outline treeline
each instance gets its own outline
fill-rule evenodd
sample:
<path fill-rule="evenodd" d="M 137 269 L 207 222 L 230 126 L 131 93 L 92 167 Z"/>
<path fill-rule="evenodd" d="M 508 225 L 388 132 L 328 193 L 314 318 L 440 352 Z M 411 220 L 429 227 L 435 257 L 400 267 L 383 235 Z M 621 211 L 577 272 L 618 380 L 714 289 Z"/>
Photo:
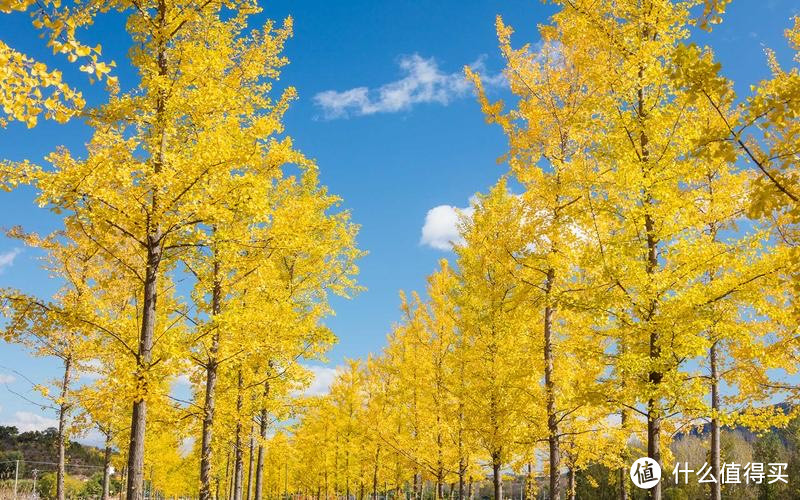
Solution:
<path fill-rule="evenodd" d="M 49 427 L 43 431 L 31 431 L 19 432 L 15 426 L 0 426 L 0 494 L 12 496 L 15 486 L 19 494 L 24 495 L 35 492 L 41 498 L 56 498 L 58 458 L 59 452 L 58 429 Z M 65 474 L 63 488 L 67 498 L 99 498 L 103 495 L 104 457 L 102 450 L 70 440 L 65 446 Z M 118 494 L 120 489 L 120 481 L 112 478 L 109 482 L 109 494 Z"/>
<path fill-rule="evenodd" d="M 58 458 L 58 433 L 56 428 L 49 428 L 42 431 L 33 431 L 19 432 L 15 426 L 0 426 L 0 476 L 8 478 L 8 472 L 14 468 L 10 461 L 20 460 L 23 466 L 28 462 L 48 463 L 55 464 Z M 95 447 L 83 445 L 71 440 L 66 446 L 65 454 L 68 462 L 73 465 L 96 467 L 96 471 L 101 469 L 103 460 L 102 453 Z"/>
<path fill-rule="evenodd" d="M 701 462 L 688 464 L 697 471 L 705 463 L 714 479 L 696 488 L 701 496 L 736 498 L 736 485 L 721 484 L 724 462 L 733 459 L 723 448 L 723 428 L 739 426 L 758 433 L 785 426 L 795 417 L 797 405 L 785 412 L 775 401 L 794 402 L 798 389 L 789 375 L 797 372 L 797 252 L 800 77 L 797 66 L 785 71 L 768 51 L 771 78 L 753 85 L 752 95 L 737 96 L 710 49 L 690 43 L 691 31 L 718 23 L 721 4 L 663 0 L 599 1 L 556 1 L 559 11 L 539 28 L 541 42 L 536 46 L 512 42 L 513 29 L 497 18 L 497 32 L 514 101 L 510 109 L 488 98 L 475 71 L 465 70 L 475 84 L 487 121 L 499 125 L 508 137 L 510 173 L 462 214 L 454 262 L 443 261 L 429 281 L 426 297 L 402 298 L 402 320 L 395 326 L 382 353 L 345 367 L 327 396 L 312 401 L 298 425 L 270 441 L 274 491 L 323 497 L 409 494 L 413 498 L 473 497 L 476 483 L 491 477 L 493 498 L 502 499 L 504 474 L 524 474 L 528 499 L 537 495 L 536 474 L 546 474 L 547 499 L 575 498 L 580 484 L 585 497 L 663 499 L 677 457 L 672 438 L 707 424 L 709 432 Z M 665 480 L 646 483 L 647 490 L 634 489 L 628 469 L 639 456 L 659 462 Z M 794 49 L 800 49 L 800 20 L 785 34 Z M 587 471 L 600 468 L 607 474 L 587 490 Z"/>

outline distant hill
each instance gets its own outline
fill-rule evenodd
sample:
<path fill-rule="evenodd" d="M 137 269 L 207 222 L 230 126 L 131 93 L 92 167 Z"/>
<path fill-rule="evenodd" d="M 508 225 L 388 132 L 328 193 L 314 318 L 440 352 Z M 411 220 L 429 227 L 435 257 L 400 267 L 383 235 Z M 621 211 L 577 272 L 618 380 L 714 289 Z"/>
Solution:
<path fill-rule="evenodd" d="M 15 426 L 0 426 L 0 478 L 13 478 L 16 459 L 21 461 L 20 477 L 28 477 L 32 470 L 36 469 L 43 472 L 55 470 L 58 456 L 57 441 L 57 429 L 49 428 L 43 431 L 30 431 L 20 433 Z M 83 445 L 74 441 L 70 441 L 67 446 L 66 453 L 67 473 L 78 475 L 89 475 L 103 468 L 103 455 L 101 450 L 91 446 Z"/>

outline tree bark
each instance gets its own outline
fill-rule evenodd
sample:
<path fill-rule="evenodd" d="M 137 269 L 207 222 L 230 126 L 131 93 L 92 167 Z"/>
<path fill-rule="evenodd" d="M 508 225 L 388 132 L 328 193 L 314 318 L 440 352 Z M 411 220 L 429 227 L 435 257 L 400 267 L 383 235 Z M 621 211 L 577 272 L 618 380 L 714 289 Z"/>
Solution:
<path fill-rule="evenodd" d="M 379 463 L 381 447 L 376 447 L 374 468 L 373 471 L 373 499 L 376 500 L 378 499 L 378 479 Z"/>
<path fill-rule="evenodd" d="M 199 500 L 212 500 L 212 484 L 213 428 L 215 415 L 216 387 L 219 366 L 217 356 L 220 338 L 216 329 L 212 336 L 212 341 L 209 353 L 209 358 L 206 362 L 206 381 L 202 428 L 200 466 L 200 481 Z M 213 268 L 212 304 L 211 302 L 212 316 L 219 314 L 221 309 L 221 284 L 218 276 L 219 270 L 219 263 L 215 261 Z"/>
<path fill-rule="evenodd" d="M 162 232 L 157 222 L 149 220 L 158 213 L 159 207 L 158 195 L 154 190 L 151 194 L 151 204 L 147 224 L 146 250 L 147 254 L 142 305 L 142 319 L 136 360 L 137 364 L 136 372 L 138 388 L 141 392 L 133 403 L 128 458 L 128 480 L 126 492 L 126 500 L 144 500 L 144 460 L 147 411 L 147 384 L 146 373 L 150 368 L 155 330 L 158 281 L 162 256 Z M 158 151 L 153 161 L 153 169 L 156 174 L 160 173 L 165 165 L 166 143 L 166 91 L 160 89 L 157 98 L 154 128 L 159 140 Z M 159 76 L 166 78 L 168 74 L 167 68 L 166 41 L 162 35 L 166 30 L 167 25 L 166 12 L 166 0 L 158 0 L 158 38 L 156 52 L 156 63 Z"/>
<path fill-rule="evenodd" d="M 493 453 L 492 456 L 493 482 L 494 496 L 494 500 L 502 500 L 502 486 L 501 469 L 502 465 L 500 462 L 500 458 L 498 453 Z"/>
<path fill-rule="evenodd" d="M 436 474 L 435 497 L 436 500 L 441 500 L 443 497 L 444 469 L 443 460 L 443 447 L 441 430 L 437 434 L 437 467 Z M 440 424 L 440 414 L 436 414 L 437 430 Z"/>
<path fill-rule="evenodd" d="M 249 459 L 247 479 L 246 488 L 246 500 L 252 500 L 252 487 L 253 473 L 255 454 L 255 424 L 252 422 L 250 431 L 249 454 Z"/>
<path fill-rule="evenodd" d="M 576 472 L 574 466 L 570 466 L 568 472 L 568 485 L 567 490 L 568 500 L 575 500 L 576 490 Z"/>
<path fill-rule="evenodd" d="M 719 378 L 717 361 L 717 342 L 713 342 L 710 349 L 709 359 L 711 371 L 711 397 L 712 409 L 711 432 L 711 463 L 712 475 L 715 480 L 710 483 L 711 489 L 711 500 L 721 500 L 721 496 L 720 453 L 720 424 L 718 418 L 718 413 L 720 408 L 719 385 Z"/>
<path fill-rule="evenodd" d="M 243 406 L 243 378 L 241 369 L 239 369 L 237 375 L 237 420 L 235 430 L 235 436 L 234 453 L 235 457 L 234 464 L 234 478 L 233 500 L 242 500 L 243 484 L 243 452 L 241 414 Z"/>
<path fill-rule="evenodd" d="M 259 433 L 260 439 L 258 447 L 255 476 L 255 485 L 254 500 L 262 500 L 263 490 L 263 473 L 265 453 L 263 442 L 266 438 L 268 427 L 268 416 L 266 408 L 262 408 L 259 420 Z M 269 381 L 266 381 L 264 387 L 264 398 L 267 398 L 270 390 Z"/>
<path fill-rule="evenodd" d="M 626 437 L 626 442 L 623 444 L 624 448 L 622 451 L 623 463 L 623 467 L 618 471 L 619 475 L 619 500 L 628 500 L 628 474 L 627 463 L 628 459 L 627 446 L 627 435 Z M 621 413 L 621 427 L 623 431 L 626 429 L 627 419 L 628 418 L 627 411 L 623 410 Z"/>
<path fill-rule="evenodd" d="M 464 496 L 465 482 L 465 461 L 463 457 L 460 457 L 459 460 L 458 486 L 458 499 L 463 500 Z"/>
<path fill-rule="evenodd" d="M 552 348 L 552 318 L 554 310 L 550 302 L 550 293 L 552 289 L 554 278 L 554 271 L 551 267 L 547 273 L 545 285 L 546 302 L 544 316 L 544 358 L 546 403 L 548 423 L 548 441 L 550 470 L 549 479 L 550 499 L 555 500 L 561 500 L 560 473 L 560 457 L 559 440 L 558 417 L 555 406 L 554 359 Z"/>
<path fill-rule="evenodd" d="M 63 360 L 64 366 L 64 371 L 60 393 L 59 415 L 58 436 L 58 460 L 56 496 L 58 500 L 65 500 L 65 475 L 66 477 L 65 464 L 66 430 L 68 414 L 70 410 L 70 406 L 67 400 L 71 375 L 72 361 L 72 355 L 68 354 Z"/>
<path fill-rule="evenodd" d="M 651 212 L 654 201 L 646 186 L 644 196 L 644 218 L 647 252 L 646 273 L 651 277 L 656 273 L 658 266 L 657 248 L 658 244 L 658 238 L 655 232 L 655 224 Z M 648 457 L 661 464 L 660 436 L 661 426 L 661 410 L 659 402 L 656 398 L 650 397 L 647 403 L 647 445 Z M 649 137 L 643 128 L 640 132 L 641 159 L 643 175 L 646 180 L 649 175 Z M 656 328 L 651 328 L 649 342 L 649 358 L 653 364 L 661 360 L 660 335 Z M 644 92 L 641 84 L 637 90 L 637 112 L 639 120 L 643 123 L 647 115 L 644 105 Z M 651 369 L 648 376 L 649 381 L 656 389 L 661 382 L 664 375 L 657 369 Z M 651 500 L 661 500 L 662 493 L 661 480 L 649 490 L 649 496 Z M 657 306 L 655 298 L 650 302 L 646 319 L 649 323 L 655 315 Z M 644 67 L 640 65 L 637 78 L 643 79 Z M 643 32 L 643 39 L 650 39 L 649 29 L 645 28 Z"/>
<path fill-rule="evenodd" d="M 110 431 L 106 433 L 106 438 L 104 454 L 103 470 L 102 496 L 101 500 L 110 500 L 110 473 L 112 449 L 111 444 L 112 435 Z"/>

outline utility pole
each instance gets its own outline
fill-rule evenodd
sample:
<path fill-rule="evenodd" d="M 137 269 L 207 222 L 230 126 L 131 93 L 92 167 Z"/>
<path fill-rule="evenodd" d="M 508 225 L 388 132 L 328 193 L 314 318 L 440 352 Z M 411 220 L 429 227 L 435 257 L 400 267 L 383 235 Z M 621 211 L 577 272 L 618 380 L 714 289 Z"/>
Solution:
<path fill-rule="evenodd" d="M 16 500 L 17 498 L 18 484 L 19 461 L 19 460 L 15 460 L 15 470 L 14 491 L 14 499 Z"/>

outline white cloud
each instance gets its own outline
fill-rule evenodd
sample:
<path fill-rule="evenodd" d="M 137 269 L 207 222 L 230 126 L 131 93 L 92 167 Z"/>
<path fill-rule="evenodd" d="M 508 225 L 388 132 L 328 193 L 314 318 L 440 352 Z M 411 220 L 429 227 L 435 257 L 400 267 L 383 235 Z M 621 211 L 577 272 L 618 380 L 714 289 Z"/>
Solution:
<path fill-rule="evenodd" d="M 447 205 L 440 205 L 429 210 L 426 215 L 421 237 L 420 244 L 429 246 L 435 249 L 446 251 L 451 250 L 454 244 L 460 244 L 464 242 L 459 232 L 459 223 L 462 217 L 471 218 L 474 211 L 473 207 L 460 208 Z"/>
<path fill-rule="evenodd" d="M 12 266 L 16 257 L 21 253 L 21 249 L 15 248 L 7 252 L 0 253 L 0 274 L 7 268 Z"/>
<path fill-rule="evenodd" d="M 333 381 L 334 381 L 339 371 L 337 367 L 330 367 L 314 365 L 306 365 L 305 368 L 312 372 L 313 379 L 310 385 L 303 394 L 307 396 L 318 396 L 327 394 Z"/>
<path fill-rule="evenodd" d="M 424 58 L 417 54 L 401 56 L 399 65 L 405 77 L 385 84 L 375 89 L 371 89 L 362 86 L 343 91 L 328 90 L 315 94 L 314 101 L 323 111 L 325 119 L 345 118 L 351 116 L 369 115 L 377 113 L 389 113 L 407 110 L 417 103 L 435 103 L 446 105 L 453 100 L 467 95 L 472 88 L 471 84 L 460 71 L 451 73 L 442 72 L 434 58 Z M 481 74 L 486 86 L 504 86 L 506 81 L 502 73 L 492 75 L 485 69 L 485 56 L 471 64 L 472 68 Z"/>
<path fill-rule="evenodd" d="M 14 418 L 10 420 L 3 419 L 2 425 L 18 427 L 16 428 L 21 432 L 35 431 L 36 430 L 41 431 L 48 428 L 58 426 L 58 422 L 56 419 L 47 417 L 30 412 L 22 411 L 14 412 Z"/>
<path fill-rule="evenodd" d="M 4 374 L 0 374 L 0 384 L 7 384 L 12 383 L 16 381 L 16 377 L 12 375 Z"/>

